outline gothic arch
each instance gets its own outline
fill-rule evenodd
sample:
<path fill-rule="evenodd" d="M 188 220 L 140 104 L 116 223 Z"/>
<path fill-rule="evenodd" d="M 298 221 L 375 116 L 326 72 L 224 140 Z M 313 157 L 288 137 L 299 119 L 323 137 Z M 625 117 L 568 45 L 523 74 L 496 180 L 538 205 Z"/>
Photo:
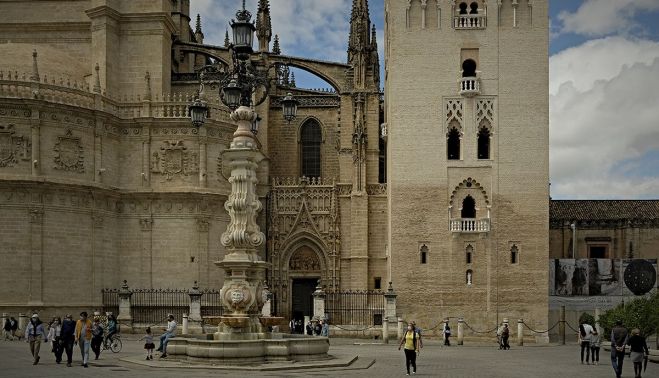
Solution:
<path fill-rule="evenodd" d="M 290 237 L 281 248 L 282 252 L 280 256 L 279 265 L 277 268 L 282 272 L 286 272 L 289 276 L 291 272 L 289 268 L 291 259 L 298 250 L 302 247 L 307 247 L 316 253 L 318 259 L 320 264 L 320 268 L 321 280 L 327 280 L 328 266 L 329 266 L 325 252 L 327 248 L 322 240 L 315 235 L 307 231 L 300 231 Z"/>
<path fill-rule="evenodd" d="M 338 82 L 338 78 L 336 79 L 314 68 L 310 65 L 296 60 L 292 60 L 285 63 L 290 67 L 294 67 L 305 71 L 320 78 L 330 84 L 335 91 L 340 94 L 342 89 Z"/>
<path fill-rule="evenodd" d="M 321 121 L 321 120 L 314 116 L 307 116 L 307 117 L 302 120 L 302 121 L 298 123 L 296 130 L 296 139 L 299 144 L 301 141 L 302 128 L 306 123 L 310 121 L 314 121 L 318 123 L 320 127 L 321 131 L 321 143 L 325 143 L 326 139 L 326 129 L 324 125 Z"/>

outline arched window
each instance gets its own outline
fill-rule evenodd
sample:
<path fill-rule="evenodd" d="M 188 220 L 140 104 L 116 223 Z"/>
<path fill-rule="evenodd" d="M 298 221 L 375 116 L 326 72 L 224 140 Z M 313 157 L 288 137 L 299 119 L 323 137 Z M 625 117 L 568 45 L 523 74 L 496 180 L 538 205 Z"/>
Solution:
<path fill-rule="evenodd" d="M 462 67 L 463 72 L 462 75 L 464 77 L 475 77 L 476 75 L 476 70 L 477 66 L 475 61 L 472 59 L 467 59 L 463 62 Z"/>
<path fill-rule="evenodd" d="M 478 133 L 478 148 L 477 155 L 478 159 L 490 159 L 490 130 L 486 127 L 481 127 Z"/>
<path fill-rule="evenodd" d="M 424 244 L 420 249 L 420 262 L 421 264 L 425 264 L 427 263 L 428 251 L 429 251 L 428 247 Z"/>
<path fill-rule="evenodd" d="M 452 127 L 448 133 L 447 150 L 447 156 L 449 160 L 460 160 L 460 146 L 461 148 L 460 133 L 456 127 Z"/>
<path fill-rule="evenodd" d="M 463 15 L 464 14 L 468 14 L 468 6 L 466 2 L 463 2 L 459 4 L 459 14 Z"/>
<path fill-rule="evenodd" d="M 302 126 L 300 139 L 301 143 L 301 176 L 310 177 L 320 177 L 321 173 L 321 153 L 322 133 L 320 125 L 316 120 L 309 120 Z"/>
<path fill-rule="evenodd" d="M 474 2 L 472 2 L 469 7 L 470 7 L 469 15 L 470 14 L 478 14 L 478 3 Z"/>
<path fill-rule="evenodd" d="M 471 264 L 472 262 L 472 258 L 473 250 L 474 250 L 472 245 L 468 245 L 466 248 L 466 264 Z"/>
<path fill-rule="evenodd" d="M 518 257 L 519 252 L 519 248 L 515 245 L 514 244 L 511 248 L 510 253 L 510 260 L 511 264 L 517 264 L 519 256 Z"/>
<path fill-rule="evenodd" d="M 475 200 L 469 195 L 467 195 L 463 201 L 462 206 L 461 214 L 461 218 L 476 218 Z"/>

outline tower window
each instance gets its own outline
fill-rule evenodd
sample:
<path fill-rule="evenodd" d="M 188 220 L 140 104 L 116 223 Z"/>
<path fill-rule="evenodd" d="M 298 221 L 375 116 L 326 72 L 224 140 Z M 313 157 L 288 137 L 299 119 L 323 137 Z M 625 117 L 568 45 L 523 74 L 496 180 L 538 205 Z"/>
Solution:
<path fill-rule="evenodd" d="M 473 247 L 470 245 L 469 244 L 466 248 L 466 264 L 470 264 L 472 263 L 472 259 Z"/>
<path fill-rule="evenodd" d="M 470 195 L 467 195 L 463 201 L 462 205 L 461 214 L 461 218 L 476 218 L 476 214 L 475 201 Z"/>
<path fill-rule="evenodd" d="M 490 130 L 486 127 L 481 127 L 478 133 L 478 148 L 477 155 L 478 159 L 490 159 Z"/>
<path fill-rule="evenodd" d="M 470 5 L 470 9 L 469 14 L 478 14 L 478 4 L 476 2 L 472 2 Z"/>
<path fill-rule="evenodd" d="M 467 59 L 463 62 L 462 67 L 463 72 L 462 75 L 464 77 L 475 77 L 476 75 L 476 70 L 477 66 L 475 61 L 472 59 Z"/>
<path fill-rule="evenodd" d="M 518 262 L 519 248 L 515 245 L 514 244 L 511 248 L 510 255 L 510 260 L 511 264 L 517 264 Z"/>
<path fill-rule="evenodd" d="M 375 277 L 374 280 L 374 289 L 378 290 L 381 289 L 381 277 Z"/>
<path fill-rule="evenodd" d="M 423 245 L 420 250 L 420 263 L 423 264 L 427 264 L 428 247 L 425 245 Z"/>
<path fill-rule="evenodd" d="M 468 14 L 468 7 L 467 3 L 463 2 L 459 4 L 459 14 L 464 15 Z"/>
<path fill-rule="evenodd" d="M 379 157 L 378 161 L 379 165 L 378 166 L 379 170 L 378 181 L 380 183 L 387 183 L 386 174 L 386 143 L 381 136 L 379 139 Z"/>
<path fill-rule="evenodd" d="M 301 175 L 307 177 L 320 177 L 321 159 L 321 152 L 322 134 L 320 124 L 314 120 L 309 120 L 302 126 L 301 133 Z"/>
<path fill-rule="evenodd" d="M 460 133 L 456 127 L 452 127 L 448 133 L 447 150 L 448 160 L 460 160 L 460 143 L 461 145 L 460 137 Z"/>

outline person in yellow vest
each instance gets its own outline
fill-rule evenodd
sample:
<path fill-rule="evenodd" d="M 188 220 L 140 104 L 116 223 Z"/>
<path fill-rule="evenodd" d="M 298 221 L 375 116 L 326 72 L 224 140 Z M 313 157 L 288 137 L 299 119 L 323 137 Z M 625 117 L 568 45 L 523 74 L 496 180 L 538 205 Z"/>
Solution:
<path fill-rule="evenodd" d="M 90 345 L 92 337 L 92 323 L 88 316 L 87 312 L 80 312 L 80 319 L 76 322 L 75 337 L 75 342 L 79 345 L 82 356 L 83 363 L 82 366 L 86 368 L 88 367 L 88 362 Z"/>
<path fill-rule="evenodd" d="M 414 328 L 414 326 L 411 322 L 408 326 L 406 331 L 402 338 L 398 349 L 400 350 L 404 344 L 404 350 L 406 362 L 407 375 L 410 376 L 410 365 L 412 365 L 412 374 L 416 374 L 416 357 L 419 352 L 420 336 Z"/>

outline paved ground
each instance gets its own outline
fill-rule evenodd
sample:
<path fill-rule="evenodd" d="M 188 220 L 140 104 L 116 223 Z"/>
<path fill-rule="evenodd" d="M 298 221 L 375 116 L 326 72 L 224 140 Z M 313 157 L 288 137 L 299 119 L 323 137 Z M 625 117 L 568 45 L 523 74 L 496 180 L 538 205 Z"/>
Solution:
<path fill-rule="evenodd" d="M 278 371 L 274 372 L 255 372 L 203 369 L 188 370 L 150 367 L 119 360 L 139 356 L 143 353 L 142 344 L 133 335 L 124 335 L 124 348 L 117 355 L 106 351 L 98 361 L 91 361 L 89 369 L 81 368 L 79 351 L 74 352 L 74 366 L 68 369 L 65 364 L 57 365 L 48 345 L 42 348 L 41 362 L 33 367 L 28 344 L 24 342 L 0 342 L 0 376 L 5 377 L 105 377 L 180 377 L 183 373 L 189 377 L 214 377 L 218 376 L 235 377 L 303 377 L 307 376 L 330 377 L 375 377 L 380 378 L 405 376 L 403 352 L 397 350 L 397 345 L 356 344 L 365 340 L 332 339 L 330 352 L 342 355 L 358 355 L 360 361 L 347 368 Z M 593 378 L 614 376 L 607 353 L 602 351 L 600 366 L 580 365 L 578 345 L 556 346 L 537 346 L 513 347 L 508 351 L 499 351 L 494 343 L 490 345 L 473 345 L 442 347 L 438 341 L 426 340 L 418 362 L 417 376 L 428 377 L 550 377 L 554 378 L 583 377 Z M 626 358 L 623 377 L 633 377 L 633 365 Z M 659 365 L 651 363 L 645 376 L 657 376 Z"/>

